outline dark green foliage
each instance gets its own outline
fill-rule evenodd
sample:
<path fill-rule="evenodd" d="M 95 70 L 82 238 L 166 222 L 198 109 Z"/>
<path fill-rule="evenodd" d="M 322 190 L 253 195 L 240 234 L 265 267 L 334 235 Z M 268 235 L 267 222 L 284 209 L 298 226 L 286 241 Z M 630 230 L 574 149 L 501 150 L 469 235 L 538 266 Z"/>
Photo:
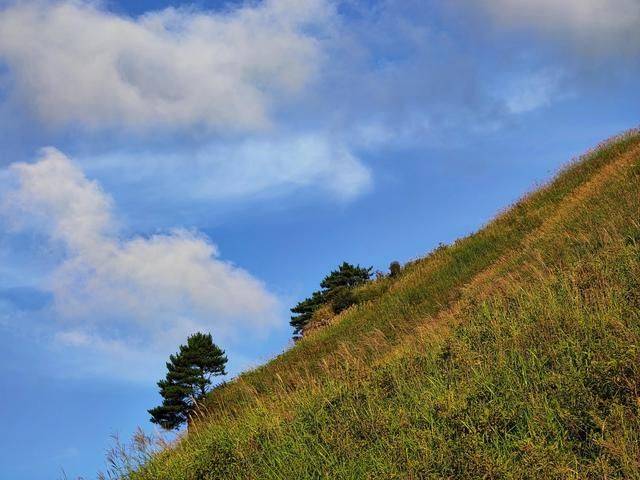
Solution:
<path fill-rule="evenodd" d="M 354 294 L 352 288 L 344 286 L 333 289 L 329 296 L 331 304 L 333 310 L 336 314 L 341 312 L 345 310 L 352 305 L 357 304 L 357 299 Z"/>
<path fill-rule="evenodd" d="M 321 286 L 324 290 L 324 294 L 327 300 L 336 314 L 341 312 L 357 302 L 357 300 L 353 292 L 353 288 L 363 284 L 371 278 L 372 267 L 367 268 L 356 266 L 344 262 L 337 270 L 333 271 L 321 281 Z"/>
<path fill-rule="evenodd" d="M 320 285 L 323 289 L 329 292 L 339 287 L 354 287 L 364 283 L 371 277 L 372 267 L 366 268 L 352 265 L 344 261 L 339 267 L 338 270 L 333 271 L 323 279 Z"/>
<path fill-rule="evenodd" d="M 297 315 L 291 317 L 290 325 L 294 328 L 294 336 L 297 336 L 301 332 L 304 327 L 310 320 L 314 312 L 322 305 L 326 302 L 325 296 L 323 292 L 317 291 L 312 294 L 312 296 L 298 303 L 295 307 L 291 308 L 291 312 Z"/>
<path fill-rule="evenodd" d="M 356 298 L 351 289 L 366 282 L 371 278 L 372 267 L 366 268 L 352 265 L 344 261 L 337 269 L 333 271 L 323 279 L 320 285 L 322 290 L 314 292 L 312 296 L 302 301 L 290 310 L 293 314 L 298 314 L 291 317 L 290 325 L 294 328 L 294 337 L 299 335 L 312 317 L 314 312 L 321 306 L 325 304 L 330 303 L 334 312 L 339 313 L 357 302 Z"/>
<path fill-rule="evenodd" d="M 227 360 L 223 350 L 213 343 L 211 334 L 196 333 L 187 339 L 187 345 L 180 345 L 178 354 L 172 355 L 166 365 L 168 370 L 165 379 L 158 382 L 160 393 L 163 398 L 163 404 L 148 411 L 152 416 L 151 421 L 158 424 L 167 430 L 176 429 L 188 420 L 197 403 L 205 396 L 211 383 L 212 377 L 226 374 L 225 367 Z"/>
<path fill-rule="evenodd" d="M 389 269 L 390 273 L 389 274 L 390 277 L 397 277 L 400 273 L 402 269 L 401 265 L 398 261 L 394 261 L 390 263 Z"/>

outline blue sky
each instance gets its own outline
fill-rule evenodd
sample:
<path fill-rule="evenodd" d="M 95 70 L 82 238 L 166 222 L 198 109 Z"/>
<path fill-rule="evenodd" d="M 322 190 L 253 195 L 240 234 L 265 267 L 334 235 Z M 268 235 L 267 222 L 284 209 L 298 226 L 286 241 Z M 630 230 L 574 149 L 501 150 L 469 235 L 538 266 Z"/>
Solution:
<path fill-rule="evenodd" d="M 113 432 L 127 438 L 138 424 L 151 430 L 146 410 L 159 402 L 155 382 L 163 375 L 164 361 L 191 332 L 206 329 L 229 354 L 232 375 L 266 360 L 289 346 L 288 308 L 314 290 L 322 277 L 343 260 L 385 270 L 391 260 L 407 261 L 477 229 L 520 196 L 551 176 L 561 165 L 607 137 L 639 124 L 640 4 L 635 0 L 463 0 L 459 2 L 326 0 L 272 0 L 261 2 L 82 1 L 0 1 L 0 350 L 0 423 L 5 427 L 0 454 L 0 477 L 15 480 L 59 478 L 63 467 L 69 478 L 96 476 Z"/>

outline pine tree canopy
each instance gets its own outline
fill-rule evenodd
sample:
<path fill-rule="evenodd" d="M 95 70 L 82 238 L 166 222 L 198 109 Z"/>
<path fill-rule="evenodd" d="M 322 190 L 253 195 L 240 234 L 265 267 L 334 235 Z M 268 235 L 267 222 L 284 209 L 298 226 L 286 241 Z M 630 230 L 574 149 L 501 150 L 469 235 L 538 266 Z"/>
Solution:
<path fill-rule="evenodd" d="M 158 381 L 159 392 L 163 399 L 162 405 L 149 410 L 152 422 L 158 424 L 167 430 L 176 429 L 188 420 L 197 403 L 207 394 L 213 377 L 226 374 L 225 367 L 227 360 L 223 350 L 213 343 L 211 334 L 197 333 L 187 338 L 187 345 L 180 345 L 178 354 L 170 355 L 169 360 L 166 364 L 167 372 L 165 379 Z"/>
<path fill-rule="evenodd" d="M 290 325 L 294 328 L 294 337 L 299 335 L 307 324 L 311 319 L 315 311 L 324 304 L 331 303 L 334 312 L 338 313 L 354 303 L 356 299 L 352 293 L 352 288 L 366 282 L 370 279 L 371 275 L 372 267 L 366 268 L 352 265 L 344 261 L 337 269 L 333 271 L 323 279 L 320 285 L 323 290 L 313 292 L 312 296 L 300 302 L 290 310 L 293 314 L 298 314 L 291 317 Z"/>
<path fill-rule="evenodd" d="M 340 287 L 349 287 L 351 288 L 366 282 L 370 279 L 371 275 L 372 267 L 366 268 L 352 265 L 344 261 L 339 267 L 338 270 L 333 271 L 323 279 L 320 285 L 323 289 L 330 291 Z"/>

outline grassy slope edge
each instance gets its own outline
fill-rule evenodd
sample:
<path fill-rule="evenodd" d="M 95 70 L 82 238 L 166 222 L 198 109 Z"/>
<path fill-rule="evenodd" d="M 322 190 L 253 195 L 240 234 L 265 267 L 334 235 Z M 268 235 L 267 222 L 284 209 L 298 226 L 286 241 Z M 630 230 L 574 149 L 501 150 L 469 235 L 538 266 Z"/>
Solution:
<path fill-rule="evenodd" d="M 212 393 L 188 436 L 171 449 L 157 455 L 133 479 L 302 478 L 640 478 L 640 134 L 632 132 L 603 145 L 563 171 L 552 183 L 525 197 L 478 232 L 409 265 L 399 279 L 374 282 L 359 293 L 370 300 L 341 314 L 333 324 L 319 331 L 259 369 L 247 373 Z"/>

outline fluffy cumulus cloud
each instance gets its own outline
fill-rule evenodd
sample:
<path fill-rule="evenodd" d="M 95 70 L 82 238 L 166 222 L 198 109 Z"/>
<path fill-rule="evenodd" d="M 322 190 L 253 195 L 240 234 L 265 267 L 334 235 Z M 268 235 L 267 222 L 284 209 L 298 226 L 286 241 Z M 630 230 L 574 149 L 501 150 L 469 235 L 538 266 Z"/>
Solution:
<path fill-rule="evenodd" d="M 197 330 L 211 330 L 218 338 L 231 340 L 241 332 L 263 330 L 273 326 L 276 318 L 277 301 L 260 282 L 245 271 L 220 259 L 215 245 L 198 233 L 180 230 L 148 237 L 120 238 L 111 199 L 96 182 L 90 181 L 65 155 L 54 149 L 45 149 L 37 163 L 13 163 L 4 178 L 11 183 L 2 198 L 1 212 L 12 229 L 35 229 L 55 249 L 62 253 L 60 262 L 50 276 L 46 288 L 53 293 L 53 310 L 58 320 L 56 339 L 63 344 L 78 347 L 91 347 L 115 358 L 143 359 L 152 354 L 169 352 L 190 333 Z"/>
<path fill-rule="evenodd" d="M 517 27 L 533 27 L 543 32 L 568 39 L 585 52 L 599 54 L 636 54 L 640 52 L 640 2 L 636 0 L 484 0 L 481 4 L 503 25 Z"/>
<path fill-rule="evenodd" d="M 185 127 L 202 124 L 212 130 L 251 131 L 269 126 L 271 112 L 279 103 L 301 91 L 315 75 L 324 55 L 317 35 L 330 27 L 333 12 L 324 0 L 270 0 L 218 12 L 208 12 L 170 8 L 134 18 L 116 15 L 101 8 L 94 2 L 80 0 L 12 2 L 0 11 L 0 58 L 7 66 L 14 100 L 27 104 L 47 124 L 58 126 L 72 123 L 92 127 L 130 127 L 142 129 L 152 126 Z"/>

